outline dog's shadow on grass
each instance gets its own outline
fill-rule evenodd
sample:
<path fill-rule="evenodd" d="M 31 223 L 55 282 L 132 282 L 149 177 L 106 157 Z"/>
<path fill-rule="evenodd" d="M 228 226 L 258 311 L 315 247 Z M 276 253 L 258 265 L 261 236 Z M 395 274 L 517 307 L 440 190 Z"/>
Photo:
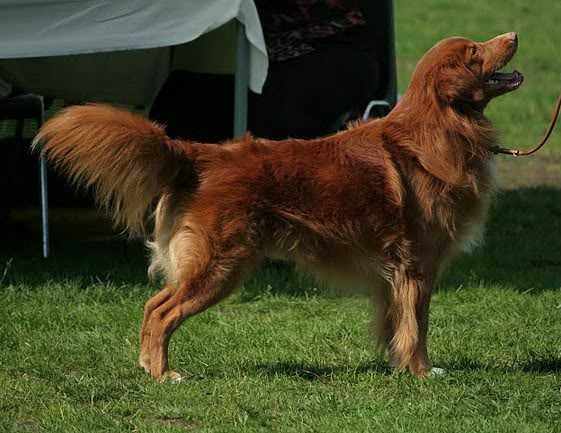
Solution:
<path fill-rule="evenodd" d="M 561 373 L 561 358 L 556 358 L 554 359 L 544 359 L 534 360 L 522 365 L 521 370 L 525 372 L 546 373 Z"/>
<path fill-rule="evenodd" d="M 561 373 L 561 358 L 557 357 L 548 358 L 534 359 L 512 365 L 506 366 L 487 364 L 482 363 L 478 361 L 470 359 L 462 359 L 449 363 L 442 363 L 440 366 L 446 370 L 451 372 L 456 371 L 493 371 L 509 373 L 514 373 L 519 372 L 544 374 L 557 373 Z"/>
<path fill-rule="evenodd" d="M 285 361 L 256 364 L 251 371 L 271 377 L 287 377 L 312 382 L 318 382 L 328 381 L 334 378 L 343 376 L 347 377 L 362 376 L 368 374 L 375 374 L 385 376 L 396 374 L 396 370 L 390 367 L 386 361 L 381 359 L 360 363 L 356 365 L 320 365 L 294 361 Z M 450 363 L 443 363 L 439 364 L 449 375 L 462 372 L 486 372 L 493 371 L 505 373 L 527 373 L 548 374 L 561 372 L 561 358 L 531 360 L 527 362 L 510 366 L 496 366 L 488 365 L 469 359 L 464 359 Z"/>
<path fill-rule="evenodd" d="M 387 363 L 382 360 L 371 360 L 373 361 L 363 362 L 357 365 L 317 365 L 294 361 L 283 361 L 257 364 L 253 369 L 259 373 L 271 377 L 283 376 L 312 382 L 317 381 L 327 381 L 336 376 L 352 376 L 373 373 L 381 375 L 390 375 L 394 371 Z"/>
<path fill-rule="evenodd" d="M 463 284 L 482 285 L 498 285 L 520 291 L 537 292 L 549 289 L 555 289 L 561 287 L 561 189 L 549 187 L 536 187 L 502 191 L 498 193 L 491 210 L 488 222 L 486 226 L 484 243 L 470 254 L 465 255 L 452 264 L 440 285 L 440 290 L 453 289 Z"/>

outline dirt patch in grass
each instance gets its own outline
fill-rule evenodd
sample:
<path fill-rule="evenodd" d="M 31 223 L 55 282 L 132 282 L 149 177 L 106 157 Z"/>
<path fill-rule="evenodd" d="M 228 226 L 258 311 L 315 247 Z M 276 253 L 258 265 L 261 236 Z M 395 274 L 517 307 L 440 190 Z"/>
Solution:
<path fill-rule="evenodd" d="M 186 419 L 182 417 L 174 416 L 163 416 L 151 419 L 154 425 L 168 428 L 171 427 L 186 431 L 193 431 L 201 428 L 200 423 L 193 420 Z"/>
<path fill-rule="evenodd" d="M 499 188 L 509 190 L 525 187 L 542 186 L 548 186 L 561 188 L 561 155 L 550 153 L 540 153 L 526 157 L 497 156 L 498 180 Z"/>

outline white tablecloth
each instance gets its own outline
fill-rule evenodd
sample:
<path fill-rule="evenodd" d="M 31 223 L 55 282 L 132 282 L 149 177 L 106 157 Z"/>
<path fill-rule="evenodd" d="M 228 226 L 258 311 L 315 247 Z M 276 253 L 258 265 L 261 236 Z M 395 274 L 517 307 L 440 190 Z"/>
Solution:
<path fill-rule="evenodd" d="M 146 52 L 153 66 L 147 65 L 147 79 L 154 79 L 155 72 L 151 68 L 160 69 L 167 62 L 157 50 L 144 50 L 159 47 L 166 47 L 191 41 L 235 18 L 243 22 L 250 45 L 249 84 L 253 91 L 260 92 L 266 77 L 268 61 L 261 26 L 253 0 L 35 0 L 0 0 L 0 59 L 15 59 L 57 56 L 92 53 L 105 53 L 126 50 L 143 50 L 131 52 L 133 65 L 128 74 L 134 82 L 135 67 L 139 74 L 146 74 L 146 70 L 138 68 L 142 58 Z M 117 53 L 104 56 L 99 74 L 121 61 L 125 66 L 128 61 Z M 0 75 L 4 66 L 8 71 L 15 69 L 18 74 L 17 61 L 0 61 Z M 72 57 L 64 62 L 77 63 Z M 92 64 L 92 57 L 84 56 Z"/>

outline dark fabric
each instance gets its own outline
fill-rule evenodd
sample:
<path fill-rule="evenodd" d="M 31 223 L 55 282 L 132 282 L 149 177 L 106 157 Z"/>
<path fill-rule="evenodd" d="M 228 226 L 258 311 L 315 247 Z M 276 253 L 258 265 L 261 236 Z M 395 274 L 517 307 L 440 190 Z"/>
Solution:
<path fill-rule="evenodd" d="M 334 44 L 324 46 L 310 54 L 285 61 L 271 64 L 268 77 L 261 96 L 253 95 L 250 106 L 250 130 L 257 135 L 270 138 L 281 139 L 289 136 L 303 138 L 309 138 L 334 132 L 338 119 L 350 112 L 356 116 L 375 95 L 378 87 L 378 67 L 373 50 L 342 44 Z"/>
<path fill-rule="evenodd" d="M 377 93 L 379 71 L 374 51 L 368 47 L 341 42 L 322 46 L 312 53 L 282 62 L 271 63 L 268 76 L 262 95 L 249 93 L 248 122 L 249 130 L 257 136 L 275 139 L 290 137 L 307 138 L 324 135 L 333 131 L 338 119 L 346 113 L 355 111 L 357 115 Z M 200 141 L 215 142 L 231 138 L 233 126 L 233 76 L 190 73 L 183 71 L 174 71 L 161 90 L 152 107 L 149 117 L 166 125 L 169 135 Z"/>
<path fill-rule="evenodd" d="M 173 71 L 162 87 L 150 110 L 150 118 L 166 126 L 167 134 L 174 138 L 183 138 L 196 141 L 211 142 L 217 142 L 232 137 L 233 125 L 234 79 L 229 75 L 202 74 L 183 71 Z"/>
<path fill-rule="evenodd" d="M 40 202 L 40 185 L 38 152 L 31 152 L 31 140 L 26 138 L 9 137 L 0 140 L 0 150 L 2 154 L 0 161 L 0 195 L 3 199 L 0 203 L 0 214 L 13 207 L 26 207 L 37 206 Z M 48 168 L 48 182 L 49 204 L 54 207 L 83 206 L 89 205 L 92 201 L 92 194 L 90 190 L 87 194 L 82 191 L 78 192 L 70 185 L 62 174 Z"/>

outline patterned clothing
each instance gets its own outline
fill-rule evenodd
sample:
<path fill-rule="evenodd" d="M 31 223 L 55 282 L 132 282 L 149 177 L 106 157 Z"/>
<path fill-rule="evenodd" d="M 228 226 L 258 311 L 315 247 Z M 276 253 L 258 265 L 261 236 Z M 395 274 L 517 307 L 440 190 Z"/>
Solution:
<path fill-rule="evenodd" d="M 266 41 L 268 54 L 271 61 L 276 62 L 287 60 L 315 51 L 317 47 L 331 39 L 342 36 L 350 30 L 365 25 L 365 20 L 358 8 L 358 1 L 348 0 L 256 0 L 256 5 L 258 10 Z"/>

